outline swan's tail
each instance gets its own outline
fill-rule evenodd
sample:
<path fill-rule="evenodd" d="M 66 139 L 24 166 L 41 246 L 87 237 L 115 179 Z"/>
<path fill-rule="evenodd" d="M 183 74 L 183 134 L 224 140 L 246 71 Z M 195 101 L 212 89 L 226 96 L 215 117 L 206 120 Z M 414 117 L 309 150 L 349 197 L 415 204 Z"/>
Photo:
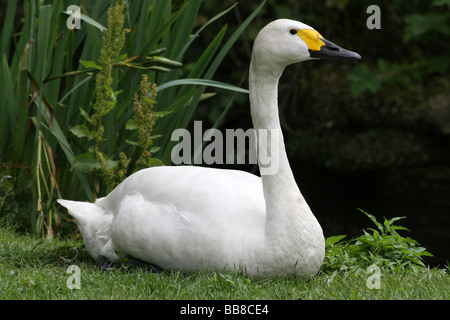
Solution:
<path fill-rule="evenodd" d="M 104 214 L 104 209 L 97 205 L 93 203 L 58 199 L 58 203 L 67 208 L 69 213 L 76 221 L 79 226 L 82 227 L 90 225 L 93 220 L 100 215 Z"/>
<path fill-rule="evenodd" d="M 105 214 L 105 210 L 96 203 L 83 202 L 58 199 L 58 203 L 67 208 L 70 215 L 74 218 L 83 237 L 87 249 L 91 256 L 96 260 L 105 246 L 110 240 L 110 230 L 112 218 L 112 215 Z"/>

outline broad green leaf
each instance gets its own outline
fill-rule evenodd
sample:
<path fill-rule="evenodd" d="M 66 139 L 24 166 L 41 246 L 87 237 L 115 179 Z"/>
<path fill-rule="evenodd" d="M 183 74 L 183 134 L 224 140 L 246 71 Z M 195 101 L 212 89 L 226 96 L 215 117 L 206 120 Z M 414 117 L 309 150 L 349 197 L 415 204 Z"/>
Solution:
<path fill-rule="evenodd" d="M 80 113 L 82 117 L 88 121 L 88 122 L 92 124 L 93 122 L 92 118 L 90 116 L 84 109 L 80 107 L 79 110 L 80 108 Z"/>
<path fill-rule="evenodd" d="M 86 152 L 88 153 L 81 154 L 76 157 L 74 161 L 73 167 L 81 170 L 85 172 L 90 172 L 96 169 L 100 169 L 101 167 L 99 163 L 96 155 L 95 152 Z M 119 162 L 109 159 L 104 155 L 107 166 L 111 169 L 115 168 L 117 167 Z"/>
<path fill-rule="evenodd" d="M 93 61 L 87 61 L 81 60 L 79 61 L 85 68 L 89 69 L 90 68 L 94 68 L 100 70 L 101 70 L 101 68 L 98 64 Z"/>
<path fill-rule="evenodd" d="M 94 134 L 84 125 L 77 125 L 73 127 L 69 130 L 69 131 L 79 138 L 87 138 L 90 140 L 94 138 Z"/>
<path fill-rule="evenodd" d="M 340 241 L 346 237 L 348 236 L 345 235 L 340 235 L 336 236 L 331 236 L 326 238 L 326 244 L 329 245 L 334 244 Z"/>
<path fill-rule="evenodd" d="M 137 130 L 139 126 L 138 126 L 137 122 L 133 119 L 130 119 L 126 122 L 125 129 L 130 130 Z"/>
<path fill-rule="evenodd" d="M 137 146 L 140 144 L 138 142 L 129 140 L 125 140 L 125 142 L 133 146 Z"/>
<path fill-rule="evenodd" d="M 376 220 L 376 217 L 370 214 L 359 208 L 358 209 L 358 210 L 366 215 L 377 227 L 382 233 L 384 233 L 384 229 L 383 225 Z M 376 230 L 372 230 L 375 232 L 376 232 Z"/>
<path fill-rule="evenodd" d="M 147 165 L 150 167 L 160 166 L 164 166 L 164 163 L 160 160 L 156 158 L 151 158 L 149 159 L 148 160 Z"/>

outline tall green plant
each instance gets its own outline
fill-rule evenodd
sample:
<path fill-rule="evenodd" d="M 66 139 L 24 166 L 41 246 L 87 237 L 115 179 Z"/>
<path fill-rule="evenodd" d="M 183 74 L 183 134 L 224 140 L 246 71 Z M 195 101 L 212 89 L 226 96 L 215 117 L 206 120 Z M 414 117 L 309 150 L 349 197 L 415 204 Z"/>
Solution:
<path fill-rule="evenodd" d="M 51 234 L 63 221 L 54 200 L 58 197 L 81 200 L 93 200 L 109 191 L 111 187 L 127 175 L 142 167 L 161 163 L 155 159 L 160 159 L 166 164 L 170 164 L 171 141 L 170 136 L 173 129 L 187 127 L 200 101 L 210 95 L 203 95 L 207 85 L 218 86 L 237 92 L 247 91 L 229 85 L 212 81 L 215 72 L 233 44 L 262 8 L 264 2 L 242 24 L 233 34 L 229 35 L 225 24 L 197 60 L 190 63 L 189 69 L 184 67 L 185 55 L 196 42 L 197 35 L 231 11 L 231 7 L 209 20 L 195 32 L 196 22 L 202 0 L 181 1 L 160 0 L 148 1 L 119 1 L 116 6 L 104 1 L 80 1 L 76 3 L 81 9 L 81 29 L 69 29 L 65 24 L 71 13 L 66 11 L 70 1 L 60 1 L 53 3 L 27 1 L 20 5 L 18 1 L 9 1 L 0 39 L 0 112 L 0 158 L 3 175 L 11 176 L 10 182 L 15 185 L 14 201 L 9 193 L 8 199 L 16 202 L 26 198 L 27 190 L 32 190 L 32 205 L 29 210 L 27 228 L 38 234 Z M 23 17 L 14 16 L 19 5 L 23 6 Z M 115 12 L 108 22 L 108 10 Z"/>
<path fill-rule="evenodd" d="M 88 115 L 80 106 L 80 110 L 93 129 L 89 130 L 83 125 L 76 126 L 70 130 L 79 137 L 87 137 L 94 141 L 93 151 L 76 158 L 86 160 L 91 154 L 95 160 L 94 165 L 87 168 L 95 168 L 95 164 L 98 163 L 101 175 L 105 181 L 105 184 L 112 187 L 114 183 L 114 171 L 107 162 L 105 155 L 100 151 L 100 147 L 104 139 L 104 133 L 103 118 L 115 107 L 117 93 L 111 87 L 113 82 L 112 71 L 114 63 L 117 61 L 125 42 L 125 31 L 123 27 L 124 16 L 123 12 L 124 4 L 121 2 L 108 9 L 108 28 L 102 38 L 102 45 L 98 62 L 98 71 L 95 78 L 94 101 L 92 105 L 92 114 Z M 80 161 L 76 161 L 75 166 Z"/>

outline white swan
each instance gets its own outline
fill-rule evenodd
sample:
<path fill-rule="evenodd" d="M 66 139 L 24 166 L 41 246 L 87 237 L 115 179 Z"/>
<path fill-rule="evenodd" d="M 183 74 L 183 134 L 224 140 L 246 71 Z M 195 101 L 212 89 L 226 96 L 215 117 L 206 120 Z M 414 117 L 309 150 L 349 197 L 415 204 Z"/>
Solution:
<path fill-rule="evenodd" d="M 279 151 L 277 172 L 259 177 L 242 171 L 216 169 L 191 166 L 177 166 L 155 167 L 142 170 L 128 177 L 107 196 L 93 203 L 58 200 L 76 220 L 88 251 L 93 258 L 101 263 L 107 260 L 115 263 L 119 260 L 116 251 L 137 261 L 142 261 L 160 268 L 186 271 L 227 270 L 242 270 L 245 275 L 264 277 L 296 275 L 309 276 L 316 274 L 323 261 L 325 247 L 322 229 L 299 190 L 290 167 L 285 149 L 278 116 L 277 95 L 278 81 L 286 65 L 315 58 L 361 58 L 358 54 L 341 48 L 326 40 L 314 29 L 300 22 L 284 19 L 280 19 L 269 24 L 261 30 L 254 42 L 250 72 L 249 90 L 252 119 L 258 137 L 259 130 L 268 129 L 278 137 L 274 145 L 259 144 L 258 156 L 266 148 Z"/>

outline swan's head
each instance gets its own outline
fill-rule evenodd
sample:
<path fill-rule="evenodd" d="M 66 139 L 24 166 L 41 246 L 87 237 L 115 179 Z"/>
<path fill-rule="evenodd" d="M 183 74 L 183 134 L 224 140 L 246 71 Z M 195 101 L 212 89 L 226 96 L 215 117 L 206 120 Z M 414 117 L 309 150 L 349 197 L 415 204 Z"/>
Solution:
<path fill-rule="evenodd" d="M 258 65 L 277 66 L 283 69 L 288 65 L 316 58 L 337 59 L 361 59 L 360 55 L 356 53 L 342 48 L 327 40 L 318 32 L 311 27 L 303 23 L 297 21 L 286 19 L 280 19 L 272 22 L 265 26 L 259 33 L 256 38 L 254 43 L 252 60 L 258 60 Z"/>

